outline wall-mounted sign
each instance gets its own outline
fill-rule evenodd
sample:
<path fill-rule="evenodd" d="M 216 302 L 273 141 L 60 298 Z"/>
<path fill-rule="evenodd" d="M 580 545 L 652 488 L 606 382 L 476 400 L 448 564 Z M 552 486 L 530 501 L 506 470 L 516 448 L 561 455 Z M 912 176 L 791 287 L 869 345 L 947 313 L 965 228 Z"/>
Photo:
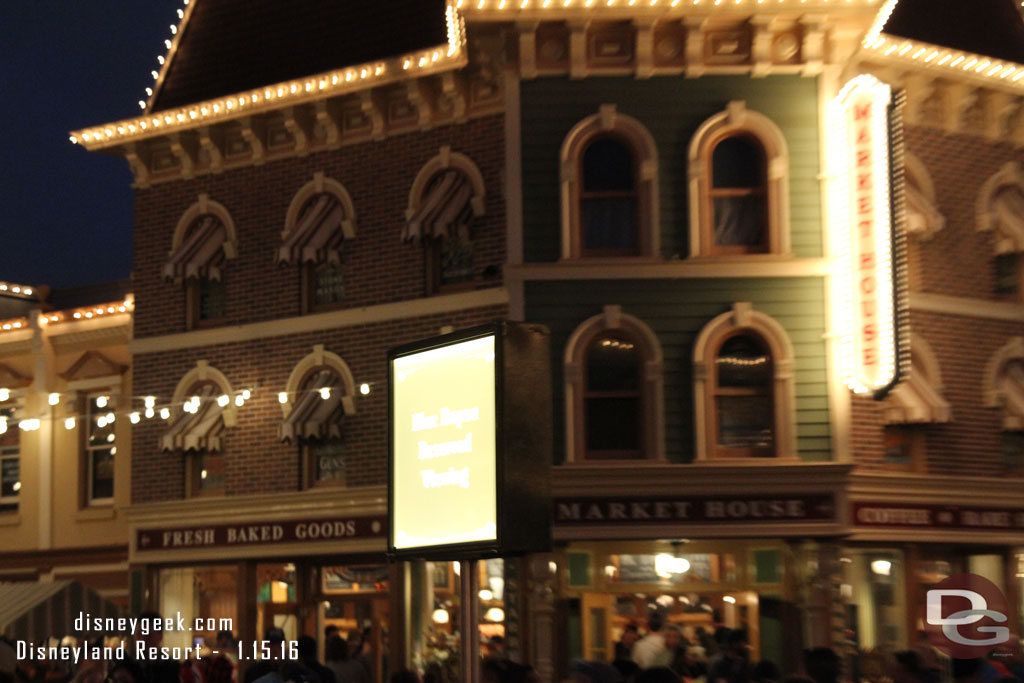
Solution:
<path fill-rule="evenodd" d="M 723 524 L 752 523 L 777 523 L 819 521 L 835 521 L 836 507 L 832 495 L 780 494 L 776 495 L 734 496 L 668 496 L 657 498 L 559 498 L 554 501 L 556 525 L 654 524 L 680 522 Z"/>
<path fill-rule="evenodd" d="M 202 548 L 221 548 L 272 545 L 286 543 L 334 542 L 347 539 L 381 537 L 385 534 L 385 518 L 381 516 L 365 517 L 351 517 L 340 516 L 334 517 L 251 523 L 194 525 L 187 527 L 177 527 L 141 529 L 136 532 L 136 553 L 172 550 L 190 550 Z"/>
<path fill-rule="evenodd" d="M 1024 531 L 1024 508 L 1005 508 L 875 502 L 854 502 L 853 507 L 853 525 L 860 527 L 886 527 L 994 531 Z"/>
<path fill-rule="evenodd" d="M 890 87 L 871 76 L 863 75 L 854 78 L 845 85 L 830 106 L 830 154 L 833 164 L 830 216 L 834 243 L 839 257 L 834 285 L 835 320 L 841 340 L 841 367 L 844 380 L 854 393 L 884 395 L 899 379 L 902 312 L 898 300 L 897 271 L 902 265 L 896 254 L 898 232 L 895 219 L 901 215 L 901 159 L 893 159 L 902 150 L 899 136 L 893 134 L 895 121 Z"/>
<path fill-rule="evenodd" d="M 450 559 L 540 549 L 548 544 L 550 511 L 547 476 L 552 461 L 549 356 L 546 329 L 536 325 L 501 323 L 466 330 L 400 347 L 389 351 L 390 430 L 389 487 L 389 551 L 394 555 Z"/>

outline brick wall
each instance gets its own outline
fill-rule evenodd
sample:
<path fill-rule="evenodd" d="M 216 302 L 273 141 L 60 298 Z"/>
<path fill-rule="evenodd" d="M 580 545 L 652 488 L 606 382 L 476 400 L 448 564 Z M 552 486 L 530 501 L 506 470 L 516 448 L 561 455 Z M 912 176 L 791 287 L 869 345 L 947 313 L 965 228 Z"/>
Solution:
<path fill-rule="evenodd" d="M 136 301 L 134 332 L 136 339 L 185 330 L 185 293 L 183 285 L 165 281 L 162 273 L 179 219 L 202 192 L 226 207 L 236 224 L 238 253 L 222 270 L 227 292 L 226 326 L 298 315 L 300 311 L 300 267 L 274 264 L 287 210 L 296 192 L 319 171 L 343 184 L 352 198 L 356 213 L 356 238 L 341 248 L 346 307 L 357 307 L 422 297 L 425 290 L 425 260 L 421 246 L 400 242 L 410 187 L 419 169 L 445 145 L 470 157 L 482 171 L 486 190 L 485 215 L 474 221 L 474 267 L 479 277 L 488 266 L 501 267 L 505 261 L 505 218 L 502 181 L 504 159 L 503 116 L 497 115 L 376 141 L 172 183 L 159 184 L 136 192 L 133 284 Z"/>
<path fill-rule="evenodd" d="M 177 222 L 202 192 L 228 208 L 237 228 L 237 256 L 222 269 L 227 291 L 226 326 L 293 317 L 300 314 L 300 268 L 275 264 L 286 213 L 295 193 L 319 171 L 345 185 L 356 210 L 356 238 L 342 247 L 346 309 L 417 299 L 426 294 L 424 247 L 400 241 L 409 191 L 418 170 L 445 145 L 470 157 L 480 169 L 486 186 L 486 213 L 473 223 L 474 269 L 480 278 L 485 268 L 506 263 L 505 240 L 503 116 L 496 115 L 377 141 L 137 190 L 134 275 L 136 339 L 185 331 L 185 293 L 182 285 L 165 281 L 162 273 Z M 134 396 L 157 395 L 159 405 L 169 401 L 180 379 L 202 358 L 225 374 L 234 389 L 258 387 L 238 413 L 237 426 L 225 430 L 222 441 L 226 462 L 226 494 L 231 495 L 297 490 L 301 481 L 300 447 L 279 441 L 277 430 L 283 417 L 276 393 L 283 390 L 294 366 L 318 344 L 344 358 L 358 383 L 371 383 L 371 394 L 356 397 L 357 415 L 345 418 L 344 435 L 348 486 L 384 485 L 387 465 L 387 348 L 437 334 L 442 326 L 465 327 L 508 317 L 505 306 L 493 306 L 311 333 L 274 336 L 250 342 L 226 344 L 133 356 Z M 159 440 L 169 424 L 159 418 L 142 421 L 133 431 L 132 503 L 181 500 L 186 494 L 186 454 L 160 451 Z M 486 284 L 500 285 L 500 277 Z"/>
<path fill-rule="evenodd" d="M 935 187 L 936 205 L 946 218 L 946 226 L 930 240 L 909 239 L 910 281 L 911 291 L 1005 302 L 1006 298 L 994 293 L 993 234 L 976 230 L 976 204 L 982 185 L 1008 161 L 1024 161 L 1024 152 L 1007 144 L 994 144 L 972 136 L 944 134 L 936 130 L 907 127 L 906 135 L 907 149 L 926 165 Z M 922 426 L 926 434 L 926 471 L 934 474 L 1000 476 L 1006 474 L 1001 448 L 1001 409 L 984 406 L 983 380 L 985 367 L 995 352 L 1012 337 L 1024 335 L 1024 323 L 913 310 L 911 316 L 911 331 L 931 344 L 941 371 L 945 399 L 951 404 L 952 419 L 949 423 Z M 856 462 L 866 469 L 887 468 L 883 461 L 883 420 L 881 406 L 869 399 L 853 398 L 853 449 Z"/>

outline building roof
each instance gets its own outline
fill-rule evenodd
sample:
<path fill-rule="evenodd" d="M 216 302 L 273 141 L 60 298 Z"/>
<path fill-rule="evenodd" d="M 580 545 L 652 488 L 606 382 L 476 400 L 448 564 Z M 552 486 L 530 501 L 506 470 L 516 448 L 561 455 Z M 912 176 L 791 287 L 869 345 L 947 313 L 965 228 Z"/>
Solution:
<path fill-rule="evenodd" d="M 60 288 L 51 290 L 45 300 L 47 309 L 58 310 L 65 310 L 125 300 L 132 291 L 131 283 L 129 279 L 118 280 L 64 288 Z"/>
<path fill-rule="evenodd" d="M 365 63 L 447 43 L 446 0 L 388 0 L 384 2 L 360 0 L 194 0 L 173 55 L 166 66 L 148 111 L 161 111 L 347 66 Z"/>
<path fill-rule="evenodd" d="M 1013 0 L 899 0 L 882 30 L 888 34 L 1024 65 L 1024 19 Z"/>

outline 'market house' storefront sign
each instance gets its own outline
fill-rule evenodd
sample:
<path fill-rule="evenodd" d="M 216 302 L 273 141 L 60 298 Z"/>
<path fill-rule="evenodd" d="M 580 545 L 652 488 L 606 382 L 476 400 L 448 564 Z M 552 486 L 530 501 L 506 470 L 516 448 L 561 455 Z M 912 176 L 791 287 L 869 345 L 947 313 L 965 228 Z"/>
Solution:
<path fill-rule="evenodd" d="M 771 496 L 687 497 L 671 496 L 652 498 L 617 497 L 613 498 L 559 498 L 554 501 L 554 520 L 557 525 L 634 524 L 685 522 L 722 524 L 809 522 L 834 521 L 837 512 L 833 495 L 780 494 Z"/>
<path fill-rule="evenodd" d="M 830 129 L 829 152 L 832 160 L 830 217 L 834 244 L 837 251 L 837 272 L 834 282 L 835 318 L 841 345 L 841 365 L 844 381 L 855 393 L 882 396 L 899 380 L 902 337 L 900 327 L 903 318 L 897 277 L 900 264 L 897 233 L 898 204 L 901 197 L 899 152 L 898 119 L 894 114 L 891 88 L 872 76 L 862 75 L 849 80 L 832 103 L 829 111 Z"/>

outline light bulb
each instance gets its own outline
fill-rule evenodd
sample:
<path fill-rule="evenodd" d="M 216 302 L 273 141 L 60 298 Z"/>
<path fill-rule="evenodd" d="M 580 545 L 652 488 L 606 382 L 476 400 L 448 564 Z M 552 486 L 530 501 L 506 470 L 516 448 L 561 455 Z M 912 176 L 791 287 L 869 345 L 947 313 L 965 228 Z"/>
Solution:
<path fill-rule="evenodd" d="M 144 400 L 144 404 L 146 408 L 155 408 L 155 403 L 156 397 L 152 396 L 146 396 Z"/>
<path fill-rule="evenodd" d="M 360 386 L 360 393 L 363 395 L 368 395 L 370 392 L 370 385 L 367 383 L 362 383 Z"/>
<path fill-rule="evenodd" d="M 20 491 L 21 487 L 22 486 L 20 481 L 16 482 L 15 482 L 12 488 L 16 492 Z"/>
<path fill-rule="evenodd" d="M 8 428 L 7 421 L 7 417 L 0 417 L 0 434 L 6 433 Z"/>
<path fill-rule="evenodd" d="M 137 410 L 129 414 L 129 419 L 132 424 L 138 424 L 140 421 L 140 414 Z"/>
<path fill-rule="evenodd" d="M 449 623 L 450 617 L 449 613 L 444 609 L 439 608 L 434 610 L 432 614 L 432 621 L 437 624 L 445 624 Z"/>
<path fill-rule="evenodd" d="M 279 403 L 284 404 L 288 403 L 288 396 L 287 392 L 279 392 L 278 397 L 278 399 Z"/>
<path fill-rule="evenodd" d="M 723 601 L 730 604 L 735 604 L 736 602 L 736 598 L 730 595 L 725 595 L 727 596 L 723 596 Z"/>
<path fill-rule="evenodd" d="M 206 479 L 208 475 L 208 473 L 206 469 L 202 469 L 201 474 L 201 479 Z"/>
<path fill-rule="evenodd" d="M 105 416 L 100 416 L 97 420 L 97 427 L 102 428 L 106 427 L 107 423 Z"/>
<path fill-rule="evenodd" d="M 0 388 L 0 401 L 7 401 L 10 397 L 10 393 L 9 389 L 5 388 Z"/>
<path fill-rule="evenodd" d="M 218 406 L 223 407 L 227 406 L 230 401 L 230 397 L 225 394 L 221 394 L 217 400 Z"/>
<path fill-rule="evenodd" d="M 492 591 L 488 589 L 481 589 L 478 594 L 480 600 L 487 601 L 493 600 L 494 596 Z"/>
<path fill-rule="evenodd" d="M 96 406 L 100 408 L 104 408 L 108 405 L 109 396 L 102 395 L 95 398 Z"/>
<path fill-rule="evenodd" d="M 197 408 L 200 406 L 201 401 L 200 396 L 196 395 L 193 395 L 190 400 L 193 405 Z"/>
<path fill-rule="evenodd" d="M 148 418 L 153 418 L 155 414 L 155 409 L 151 407 L 147 407 L 145 411 L 145 417 Z"/>
<path fill-rule="evenodd" d="M 322 387 L 319 391 L 321 398 L 324 400 L 330 399 L 331 391 L 329 387 Z"/>
<path fill-rule="evenodd" d="M 251 391 L 248 389 L 243 389 L 241 393 L 243 399 L 248 401 L 251 397 Z"/>
<path fill-rule="evenodd" d="M 111 442 L 113 442 L 115 439 L 115 434 L 111 433 L 109 435 L 108 433 L 107 439 L 108 443 Z"/>
<path fill-rule="evenodd" d="M 60 400 L 60 394 L 56 392 L 51 392 L 48 396 L 48 404 L 51 406 L 55 406 L 59 404 Z"/>
<path fill-rule="evenodd" d="M 239 407 L 243 406 L 245 400 L 242 394 L 239 394 L 235 396 L 235 401 L 234 401 L 236 406 Z"/>
<path fill-rule="evenodd" d="M 170 415 L 170 411 L 168 408 L 164 407 L 159 412 L 161 420 L 162 419 L 166 420 L 168 419 Z"/>
<path fill-rule="evenodd" d="M 66 430 L 73 430 L 76 425 L 76 421 L 74 417 L 66 418 L 64 423 Z"/>
<path fill-rule="evenodd" d="M 115 414 L 112 412 L 108 412 L 105 417 L 108 424 L 111 424 L 115 422 Z"/>

